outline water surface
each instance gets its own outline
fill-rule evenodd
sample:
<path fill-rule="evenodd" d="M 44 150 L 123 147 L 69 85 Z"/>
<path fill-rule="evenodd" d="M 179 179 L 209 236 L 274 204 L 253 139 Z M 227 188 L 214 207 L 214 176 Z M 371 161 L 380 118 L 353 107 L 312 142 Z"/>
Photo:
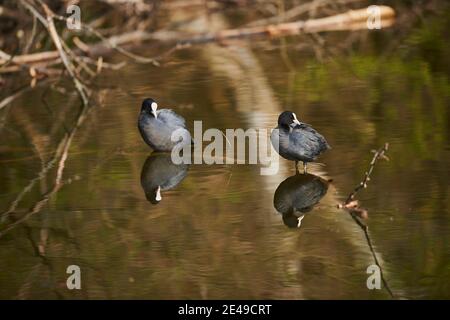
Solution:
<path fill-rule="evenodd" d="M 400 38 L 395 30 L 365 35 L 351 48 L 335 53 L 325 52 L 323 58 L 312 50 L 300 51 L 295 39 L 232 43 L 227 47 L 212 44 L 178 51 L 162 68 L 129 64 L 117 73 L 106 73 L 96 82 L 100 98 L 73 134 L 63 169 L 58 159 L 52 161 L 58 145 L 64 146 L 79 117 L 80 107 L 77 98 L 41 87 L 18 99 L 1 113 L 0 158 L 0 298 L 61 298 L 240 299 L 286 298 L 291 299 L 392 299 L 384 284 L 381 290 L 368 290 L 366 269 L 374 260 L 363 232 L 347 213 L 336 208 L 361 180 L 375 149 L 389 141 L 388 161 L 377 164 L 368 187 L 357 196 L 369 213 L 366 223 L 386 281 L 396 298 L 450 298 L 449 127 L 449 76 L 448 19 L 434 15 Z M 141 100 L 148 96 L 156 98 L 160 106 L 172 107 L 186 118 L 190 131 L 194 120 L 203 120 L 203 128 L 274 128 L 279 112 L 288 108 L 324 135 L 333 148 L 319 160 L 326 165 L 311 165 L 309 173 L 325 181 L 332 180 L 317 203 L 308 208 L 299 228 L 289 228 L 274 206 L 274 195 L 279 185 L 295 173 L 292 162 L 280 160 L 280 171 L 275 176 L 261 176 L 257 165 L 190 165 L 185 176 L 173 189 L 162 192 L 162 201 L 155 205 L 148 200 L 141 183 L 151 151 L 142 141 L 136 126 Z M 67 265 L 78 264 L 82 271 L 82 290 L 66 290 Z M 331 46 L 340 43 L 348 34 L 331 36 Z"/>

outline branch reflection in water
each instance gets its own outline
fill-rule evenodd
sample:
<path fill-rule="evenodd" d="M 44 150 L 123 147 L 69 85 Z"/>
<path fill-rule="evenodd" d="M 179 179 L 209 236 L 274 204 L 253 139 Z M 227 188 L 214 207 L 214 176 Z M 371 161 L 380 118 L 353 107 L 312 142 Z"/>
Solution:
<path fill-rule="evenodd" d="M 189 165 L 185 164 L 180 164 L 178 165 L 173 163 L 171 157 L 171 153 L 166 153 L 154 152 L 148 156 L 142 168 L 141 175 L 141 185 L 145 193 L 147 200 L 153 204 L 158 204 L 162 199 L 161 192 L 169 190 L 174 188 L 181 183 L 186 176 L 188 172 Z"/>
<path fill-rule="evenodd" d="M 286 226 L 290 228 L 300 227 L 302 219 L 304 218 L 305 214 L 311 211 L 327 193 L 329 182 L 319 177 L 312 174 L 296 174 L 282 181 L 274 193 L 274 199 L 273 201 L 275 209 L 282 214 L 283 221 Z"/>

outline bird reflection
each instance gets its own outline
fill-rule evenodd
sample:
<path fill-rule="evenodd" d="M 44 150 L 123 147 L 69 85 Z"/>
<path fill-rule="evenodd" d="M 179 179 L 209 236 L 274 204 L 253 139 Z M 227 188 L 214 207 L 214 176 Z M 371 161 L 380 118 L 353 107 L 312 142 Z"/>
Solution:
<path fill-rule="evenodd" d="M 164 153 L 154 152 L 146 159 L 141 172 L 141 185 L 145 193 L 147 200 L 153 204 L 158 204 L 162 199 L 161 192 L 172 189 L 175 187 L 186 177 L 189 165 L 185 164 L 176 165 L 172 162 L 170 153 Z"/>
<path fill-rule="evenodd" d="M 289 177 L 280 183 L 274 194 L 274 206 L 277 211 L 282 214 L 282 218 L 284 223 L 287 227 L 294 228 L 300 227 L 302 219 L 304 218 L 305 213 L 311 211 L 316 204 L 324 197 L 327 192 L 329 183 L 325 180 L 317 176 L 310 174 L 296 174 L 296 175 Z"/>

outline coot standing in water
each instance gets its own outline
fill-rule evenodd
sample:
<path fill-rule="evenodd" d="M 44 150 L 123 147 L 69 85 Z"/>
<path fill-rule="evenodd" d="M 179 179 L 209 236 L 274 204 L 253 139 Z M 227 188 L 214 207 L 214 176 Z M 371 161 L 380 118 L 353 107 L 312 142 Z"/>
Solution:
<path fill-rule="evenodd" d="M 175 146 L 181 147 L 186 144 L 190 144 L 192 140 L 189 132 L 186 127 L 184 118 L 177 114 L 173 110 L 167 109 L 162 109 L 158 110 L 158 106 L 155 100 L 148 98 L 143 101 L 138 121 L 138 127 L 144 141 L 155 151 L 167 152 L 172 150 Z M 172 135 L 175 131 L 178 139 L 172 142 Z"/>
<path fill-rule="evenodd" d="M 330 148 L 325 138 L 309 125 L 298 120 L 296 114 L 290 111 L 285 111 L 279 115 L 278 122 L 278 126 L 272 131 L 271 138 L 272 144 L 278 153 L 285 159 L 295 161 L 296 170 L 298 173 L 298 162 L 302 160 L 304 168 L 304 173 L 307 173 L 307 163 L 315 161 L 317 157 L 325 151 Z"/>

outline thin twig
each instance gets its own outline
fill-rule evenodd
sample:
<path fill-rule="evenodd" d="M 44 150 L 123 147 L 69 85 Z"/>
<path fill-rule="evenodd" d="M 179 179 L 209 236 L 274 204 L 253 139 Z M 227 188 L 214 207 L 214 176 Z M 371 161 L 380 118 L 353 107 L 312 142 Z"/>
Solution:
<path fill-rule="evenodd" d="M 23 51 L 23 53 L 27 54 L 28 53 L 30 49 L 33 44 L 35 37 L 37 29 L 37 20 L 36 16 L 33 16 L 33 22 L 31 34 Z"/>
<path fill-rule="evenodd" d="M 371 150 L 375 153 L 370 163 L 368 171 L 366 171 L 364 176 L 362 180 L 349 195 L 344 203 L 338 205 L 338 208 L 346 210 L 350 215 L 351 217 L 356 223 L 363 231 L 368 245 L 374 260 L 375 264 L 379 267 L 381 279 L 386 289 L 391 297 L 395 297 L 386 280 L 384 277 L 382 267 L 378 259 L 375 251 L 368 231 L 368 227 L 359 217 L 367 215 L 367 211 L 359 206 L 358 201 L 354 199 L 356 195 L 362 188 L 367 188 L 367 184 L 373 171 L 376 164 L 379 159 L 390 160 L 385 154 L 388 150 L 389 144 L 385 142 L 384 146 L 377 150 Z"/>
<path fill-rule="evenodd" d="M 158 65 L 157 61 L 153 58 L 144 57 L 133 53 L 129 51 L 118 45 L 103 35 L 93 27 L 80 23 L 81 29 L 82 29 L 94 35 L 102 41 L 108 46 L 120 53 L 132 59 L 136 62 L 141 63 L 152 63 Z M 53 18 L 63 21 L 68 21 L 68 18 L 60 15 L 53 14 Z"/>
<path fill-rule="evenodd" d="M 384 286 L 392 298 L 394 298 L 395 297 L 386 280 L 383 273 L 383 269 L 378 259 L 375 251 L 368 231 L 368 227 L 367 226 L 364 228 L 362 228 L 364 232 L 366 239 L 376 265 L 379 267 L 381 279 L 384 285 Z"/>
<path fill-rule="evenodd" d="M 363 188 L 367 188 L 367 184 L 373 171 L 377 161 L 380 159 L 389 160 L 389 159 L 385 154 L 388 150 L 389 144 L 385 143 L 383 147 L 376 151 L 373 150 L 374 154 L 374 155 L 370 163 L 370 165 L 369 169 L 365 174 L 363 179 L 358 186 L 354 189 L 352 193 L 350 193 L 345 202 L 345 204 L 349 204 L 355 197 L 358 192 Z"/>
<path fill-rule="evenodd" d="M 372 150 L 374 155 L 370 163 L 368 171 L 366 171 L 364 176 L 362 180 L 347 197 L 345 202 L 337 205 L 338 208 L 347 210 L 350 214 L 358 220 L 360 226 L 366 226 L 363 222 L 359 220 L 358 216 L 362 218 L 367 218 L 367 210 L 361 207 L 360 206 L 359 201 L 355 199 L 356 194 L 362 189 L 367 187 L 368 182 L 376 164 L 379 159 L 390 160 L 385 154 L 388 150 L 389 144 L 385 142 L 384 146 L 377 150 Z"/>
<path fill-rule="evenodd" d="M 89 92 L 88 90 L 77 77 L 73 68 L 73 65 L 68 57 L 65 52 L 60 38 L 56 30 L 53 19 L 53 13 L 46 4 L 41 1 L 39 1 L 46 15 L 46 19 L 35 7 L 25 0 L 20 0 L 21 4 L 31 12 L 43 25 L 49 33 L 54 43 L 57 50 L 58 54 L 62 61 L 66 69 L 71 77 L 84 105 L 88 105 L 88 98 Z"/>
<path fill-rule="evenodd" d="M 88 105 L 88 91 L 86 87 L 82 84 L 76 76 L 74 69 L 73 71 L 73 66 L 71 62 L 67 56 L 64 50 L 62 45 L 61 40 L 56 30 L 53 19 L 53 14 L 52 12 L 45 3 L 41 3 L 42 6 L 46 14 L 47 18 L 47 28 L 56 47 L 58 51 L 63 63 L 65 67 L 72 79 L 76 88 L 80 95 L 85 106 Z"/>

